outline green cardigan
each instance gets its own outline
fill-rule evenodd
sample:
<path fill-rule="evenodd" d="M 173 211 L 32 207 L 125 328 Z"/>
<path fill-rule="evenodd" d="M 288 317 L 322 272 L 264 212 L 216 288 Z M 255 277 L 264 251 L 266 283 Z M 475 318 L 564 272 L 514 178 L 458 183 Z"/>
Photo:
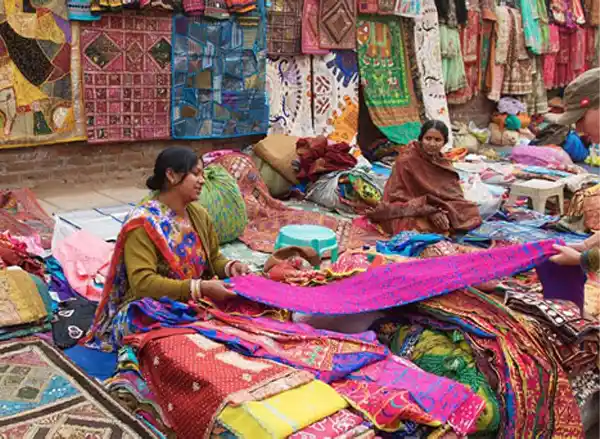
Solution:
<path fill-rule="evenodd" d="M 166 262 L 151 239 L 143 228 L 137 228 L 129 233 L 126 239 L 124 249 L 124 261 L 127 273 L 129 289 L 126 295 L 125 302 L 146 297 L 157 299 L 166 296 L 174 300 L 187 301 L 190 296 L 190 286 L 191 280 L 180 280 L 168 278 L 169 268 Z M 219 241 L 211 220 L 206 210 L 199 203 L 195 202 L 188 205 L 187 210 L 190 219 L 195 230 L 199 236 L 206 252 L 208 269 L 205 273 L 205 278 L 211 278 L 216 275 L 220 278 L 226 278 L 225 268 L 229 260 L 220 253 Z"/>

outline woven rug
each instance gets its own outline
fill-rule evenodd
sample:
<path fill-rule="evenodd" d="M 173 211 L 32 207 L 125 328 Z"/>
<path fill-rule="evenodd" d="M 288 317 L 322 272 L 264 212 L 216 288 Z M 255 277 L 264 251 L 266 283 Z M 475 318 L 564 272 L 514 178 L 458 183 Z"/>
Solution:
<path fill-rule="evenodd" d="M 0 375 L 1 379 L 0 392 L 0 437 L 11 438 L 119 438 L 123 439 L 154 438 L 155 436 L 127 412 L 104 391 L 101 386 L 85 375 L 57 351 L 41 340 L 21 341 L 17 343 L 0 344 Z"/>
<path fill-rule="evenodd" d="M 173 16 L 173 109 L 172 134 L 175 139 L 227 138 L 266 133 L 268 125 L 268 108 L 266 100 L 265 83 L 266 76 L 264 7 L 259 0 L 258 10 L 245 14 L 243 22 L 238 18 L 222 21 L 198 17 Z"/>
<path fill-rule="evenodd" d="M 50 249 L 54 226 L 54 221 L 43 209 L 39 204 L 33 192 L 29 189 L 17 189 L 9 190 L 0 190 L 0 231 L 7 231 L 16 236 L 32 236 L 36 234 L 40 236 L 43 249 Z"/>
<path fill-rule="evenodd" d="M 359 21 L 357 34 L 359 66 L 363 86 L 365 101 L 374 124 L 393 142 L 404 145 L 418 137 L 420 129 L 419 107 L 416 101 L 410 69 L 404 46 L 400 19 L 396 17 L 384 16 L 362 16 Z"/>
<path fill-rule="evenodd" d="M 359 80 L 357 59 L 354 51 L 336 51 L 323 56 L 313 55 L 312 60 L 313 98 L 312 102 L 315 136 L 323 135 L 336 142 L 344 142 L 354 145 L 358 131 L 359 97 Z"/>
<path fill-rule="evenodd" d="M 171 49 L 171 18 L 167 16 L 157 16 L 128 11 L 113 15 L 103 15 L 102 20 L 83 24 L 81 38 L 88 139 L 90 143 L 133 141 L 169 138 Z"/>
<path fill-rule="evenodd" d="M 312 122 L 311 97 L 310 93 L 311 85 L 311 61 L 310 56 L 280 56 L 276 57 L 267 57 L 266 89 L 269 100 L 269 134 L 282 134 L 300 137 L 314 137 Z"/>
<path fill-rule="evenodd" d="M 65 2 L 51 2 L 43 4 L 8 0 L 3 3 L 2 11 L 4 18 L 0 26 L 0 51 L 2 58 L 0 65 L 0 126 L 2 130 L 0 148 L 69 142 L 85 140 L 85 134 L 81 90 L 79 43 L 79 25 L 69 25 Z"/>

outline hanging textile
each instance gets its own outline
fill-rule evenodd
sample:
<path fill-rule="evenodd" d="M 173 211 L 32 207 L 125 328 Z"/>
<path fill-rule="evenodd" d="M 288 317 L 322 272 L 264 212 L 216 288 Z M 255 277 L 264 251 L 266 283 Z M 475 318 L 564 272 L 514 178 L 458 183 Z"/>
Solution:
<path fill-rule="evenodd" d="M 320 0 L 319 19 L 319 35 L 320 47 L 324 49 L 356 49 L 356 38 L 357 4 L 356 0 Z"/>
<path fill-rule="evenodd" d="M 359 67 L 362 79 L 365 101 L 374 124 L 392 141 L 399 144 L 406 144 L 417 138 L 420 130 L 419 108 L 414 95 L 412 79 L 408 65 L 409 61 L 405 54 L 400 21 L 397 17 L 365 16 L 359 19 L 357 36 L 358 42 Z"/>
<path fill-rule="evenodd" d="M 302 22 L 303 4 L 302 0 L 272 0 L 267 16 L 267 45 L 268 53 L 272 55 L 297 55 L 302 53 Z"/>
<path fill-rule="evenodd" d="M 358 131 L 359 113 L 358 67 L 356 53 L 352 51 L 336 51 L 324 56 L 312 56 L 312 110 L 315 136 L 324 136 L 335 142 L 345 142 L 349 144 L 355 144 Z"/>
<path fill-rule="evenodd" d="M 548 52 L 543 55 L 543 79 L 546 89 L 550 89 L 555 88 L 555 81 L 557 60 L 560 47 L 559 27 L 553 24 L 549 26 L 549 39 Z"/>
<path fill-rule="evenodd" d="M 549 111 L 546 90 L 543 78 L 543 70 L 542 57 L 537 55 L 534 59 L 532 77 L 533 90 L 530 94 L 525 96 L 525 102 L 527 105 L 527 113 L 531 115 L 544 114 Z"/>
<path fill-rule="evenodd" d="M 443 24 L 440 27 L 440 41 L 442 57 L 442 63 L 446 92 L 449 93 L 463 89 L 467 86 L 467 82 L 464 61 L 462 56 L 459 30 Z"/>
<path fill-rule="evenodd" d="M 527 50 L 525 42 L 525 36 L 523 31 L 521 14 L 518 10 L 510 8 L 509 11 L 512 23 L 510 40 L 513 42 L 508 53 L 507 64 L 505 71 L 504 80 L 502 86 L 502 93 L 508 95 L 526 95 L 532 93 L 533 89 L 532 75 L 533 63 Z"/>
<path fill-rule="evenodd" d="M 394 14 L 400 16 L 411 18 L 417 18 L 422 16 L 424 0 L 397 0 L 395 4 L 394 10 Z"/>
<path fill-rule="evenodd" d="M 440 120 L 450 127 L 450 121 L 445 91 L 440 45 L 438 20 L 434 0 L 423 0 L 422 9 L 422 17 L 415 19 L 414 36 L 414 44 L 419 75 L 426 118 Z"/>
<path fill-rule="evenodd" d="M 447 25 L 456 29 L 459 25 L 465 25 L 467 21 L 467 7 L 466 0 L 435 0 L 436 7 L 438 12 L 439 20 L 440 24 Z"/>
<path fill-rule="evenodd" d="M 528 269 L 541 263 L 554 253 L 552 239 L 521 245 L 505 247 L 479 252 L 439 258 L 417 260 L 375 268 L 367 272 L 324 286 L 309 288 L 286 285 L 255 276 L 236 277 L 232 280 L 236 293 L 251 300 L 279 308 L 311 314 L 323 314 L 338 315 L 360 313 L 405 305 L 437 296 L 468 286 L 511 275 Z"/>
<path fill-rule="evenodd" d="M 324 55 L 328 53 L 328 50 L 320 48 L 319 43 L 320 39 L 319 35 L 320 35 L 319 29 L 320 25 L 318 19 L 320 0 L 304 0 L 304 4 L 302 18 L 302 39 L 301 46 L 303 54 Z"/>
<path fill-rule="evenodd" d="M 474 96 L 478 94 L 479 72 L 479 64 L 480 48 L 479 48 L 481 28 L 481 15 L 479 11 L 473 10 L 468 10 L 468 21 L 466 26 L 460 30 L 460 46 L 465 72 L 466 85 L 460 89 L 448 94 L 447 99 L 450 104 L 463 104 L 467 102 Z"/>
<path fill-rule="evenodd" d="M 266 78 L 266 90 L 269 101 L 269 134 L 283 134 L 300 137 L 314 137 L 314 132 L 312 124 L 311 101 L 310 91 L 311 87 L 311 61 L 310 56 L 298 56 L 290 57 L 283 56 L 279 57 L 267 57 Z"/>
<path fill-rule="evenodd" d="M 488 99 L 498 102 L 501 96 L 505 73 L 507 71 L 508 53 L 514 43 L 511 37 L 512 21 L 510 15 L 509 8 L 501 6 L 496 8 L 496 15 L 497 19 L 495 27 L 495 31 L 493 39 L 491 43 L 490 59 L 490 63 L 486 78 L 486 85 L 488 90 Z"/>
<path fill-rule="evenodd" d="M 0 148 L 58 143 L 85 140 L 85 133 L 81 87 L 79 42 L 80 38 L 79 27 L 75 22 L 70 26 L 64 2 L 41 4 L 9 0 L 3 3 L 2 13 L 3 17 L 0 29 Z"/>
<path fill-rule="evenodd" d="M 266 99 L 265 82 L 266 72 L 264 3 L 260 0 L 258 9 L 248 14 L 257 20 L 233 18 L 226 21 L 211 20 L 200 17 L 173 16 L 173 107 L 172 136 L 179 139 L 227 138 L 266 133 L 268 126 L 268 109 Z"/>
<path fill-rule="evenodd" d="M 543 42 L 542 37 L 536 0 L 520 0 L 520 4 L 522 24 L 526 46 L 534 55 L 540 55 L 542 52 L 542 44 Z"/>
<path fill-rule="evenodd" d="M 127 10 L 123 15 L 105 15 L 101 21 L 82 24 L 82 49 L 86 115 L 88 126 L 88 138 L 90 143 L 98 143 L 166 139 L 170 137 L 170 82 L 171 60 L 171 18 L 166 16 L 149 15 Z"/>

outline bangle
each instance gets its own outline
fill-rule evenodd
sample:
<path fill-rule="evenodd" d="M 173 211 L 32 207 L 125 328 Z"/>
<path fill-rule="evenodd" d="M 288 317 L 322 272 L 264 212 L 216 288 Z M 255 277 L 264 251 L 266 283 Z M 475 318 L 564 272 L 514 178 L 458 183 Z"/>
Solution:
<path fill-rule="evenodd" d="M 587 273 L 588 272 L 590 271 L 589 256 L 589 252 L 591 251 L 587 250 L 583 252 L 582 251 L 580 258 L 580 266 L 582 267 L 583 271 Z"/>
<path fill-rule="evenodd" d="M 191 294 L 192 299 L 196 301 L 200 300 L 202 297 L 202 291 L 201 293 L 202 285 L 202 280 L 200 279 L 192 279 L 191 282 L 190 286 Z"/>

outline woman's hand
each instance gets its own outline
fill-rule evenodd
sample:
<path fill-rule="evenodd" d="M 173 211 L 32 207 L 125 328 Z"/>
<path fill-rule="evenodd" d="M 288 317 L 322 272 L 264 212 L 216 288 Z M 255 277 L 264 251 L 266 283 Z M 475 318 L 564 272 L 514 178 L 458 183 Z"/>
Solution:
<path fill-rule="evenodd" d="M 549 258 L 551 259 L 549 260 L 559 265 L 572 266 L 579 265 L 581 261 L 581 253 L 573 248 L 564 246 L 554 245 L 553 248 L 559 253 Z"/>
<path fill-rule="evenodd" d="M 428 217 L 435 228 L 444 232 L 450 230 L 450 223 L 447 214 L 442 211 L 438 211 Z"/>
<path fill-rule="evenodd" d="M 226 283 L 220 280 L 211 280 L 209 281 L 202 281 L 200 291 L 201 295 L 209 299 L 217 301 L 225 301 L 232 298 L 236 297 L 236 294 L 232 291 L 233 285 L 229 283 Z"/>
<path fill-rule="evenodd" d="M 250 270 L 248 266 L 238 261 L 235 261 L 231 266 L 230 271 L 231 277 L 240 276 L 246 275 L 250 273 Z"/>

